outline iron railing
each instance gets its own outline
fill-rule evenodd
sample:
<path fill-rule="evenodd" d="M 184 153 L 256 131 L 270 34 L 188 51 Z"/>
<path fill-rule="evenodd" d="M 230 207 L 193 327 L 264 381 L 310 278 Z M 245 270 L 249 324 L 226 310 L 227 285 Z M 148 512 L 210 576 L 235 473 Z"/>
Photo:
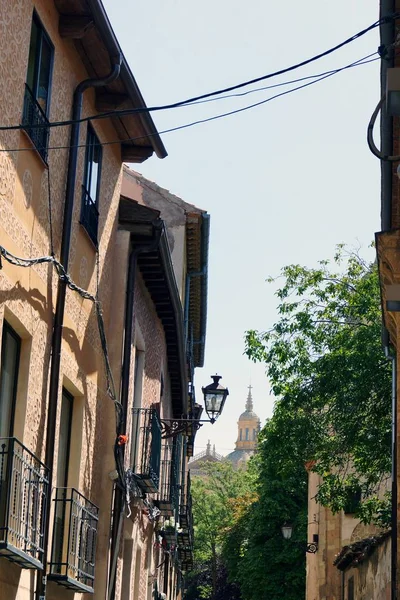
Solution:
<path fill-rule="evenodd" d="M 56 488 L 52 551 L 52 556 L 48 578 L 69 589 L 77 591 L 92 593 L 94 585 L 96 540 L 98 527 L 98 507 L 73 488 Z"/>
<path fill-rule="evenodd" d="M 161 516 L 175 516 L 175 510 L 179 493 L 177 486 L 173 484 L 172 476 L 173 466 L 172 456 L 173 452 L 171 445 L 167 443 L 163 446 L 162 452 L 160 481 L 159 492 L 157 496 L 157 504 L 161 512 Z"/>
<path fill-rule="evenodd" d="M 46 115 L 34 96 L 28 85 L 25 85 L 25 89 L 23 109 L 22 120 L 22 125 L 42 158 L 46 162 L 47 160 L 47 155 L 50 129 L 48 120 Z"/>
<path fill-rule="evenodd" d="M 188 546 L 192 546 L 194 536 L 193 527 L 192 504 L 191 483 L 190 472 L 188 472 L 187 477 L 186 486 L 186 490 L 182 491 L 181 502 L 179 509 L 179 519 L 180 527 L 182 531 L 181 538 L 184 544 Z"/>
<path fill-rule="evenodd" d="M 181 477 L 181 464 L 182 458 L 183 438 L 182 434 L 180 434 L 174 438 L 173 445 L 172 457 L 171 474 L 171 485 L 172 495 L 174 514 L 176 521 L 178 521 L 179 513 L 179 505 Z"/>
<path fill-rule="evenodd" d="M 132 469 L 136 477 L 138 484 L 144 492 L 151 493 L 155 493 L 159 492 L 160 476 L 161 448 L 161 425 L 157 413 L 154 409 L 143 409 L 133 408 L 132 454 Z"/>
<path fill-rule="evenodd" d="M 45 513 L 48 500 L 48 481 L 49 469 L 31 452 L 15 438 L 0 438 L 0 554 L 24 568 L 43 568 L 43 544 Z"/>
<path fill-rule="evenodd" d="M 94 244 L 97 245 L 98 239 L 98 231 L 99 213 L 96 202 L 92 199 L 89 193 L 83 185 L 82 188 L 82 202 L 80 222 L 83 225 Z"/>

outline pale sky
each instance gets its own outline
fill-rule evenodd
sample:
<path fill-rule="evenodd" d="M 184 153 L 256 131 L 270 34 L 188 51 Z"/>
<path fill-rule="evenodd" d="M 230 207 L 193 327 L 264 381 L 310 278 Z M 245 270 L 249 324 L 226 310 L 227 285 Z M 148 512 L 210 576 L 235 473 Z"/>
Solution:
<path fill-rule="evenodd" d="M 283 266 L 292 263 L 313 266 L 319 259 L 333 257 L 335 244 L 342 242 L 367 247 L 380 225 L 380 162 L 368 151 L 365 128 L 379 99 L 379 61 L 342 72 L 324 81 L 240 114 L 161 136 L 170 156 L 161 161 L 155 157 L 133 168 L 184 199 L 208 211 L 211 216 L 207 345 L 205 367 L 196 373 L 197 400 L 202 401 L 201 386 L 210 383 L 210 374 L 218 372 L 230 392 L 223 415 L 215 425 L 205 425 L 197 435 L 196 452 L 203 450 L 209 438 L 223 455 L 235 446 L 237 418 L 244 408 L 250 378 L 256 411 L 262 422 L 272 413 L 273 402 L 262 365 L 252 365 L 243 355 L 245 329 L 267 329 L 277 320 L 275 289 L 264 280 L 270 275 L 277 275 Z M 378 20 L 378 0 L 287 0 L 283 2 L 224 0 L 204 0 L 200 3 L 184 0 L 147 0 L 140 2 L 104 0 L 106 10 L 148 106 L 170 103 L 244 81 L 292 65 L 338 44 Z M 279 88 L 246 96 L 152 114 L 159 131 L 256 102 L 288 88 Z M 379 44 L 377 29 L 325 59 L 257 87 L 339 68 L 376 51 Z"/>

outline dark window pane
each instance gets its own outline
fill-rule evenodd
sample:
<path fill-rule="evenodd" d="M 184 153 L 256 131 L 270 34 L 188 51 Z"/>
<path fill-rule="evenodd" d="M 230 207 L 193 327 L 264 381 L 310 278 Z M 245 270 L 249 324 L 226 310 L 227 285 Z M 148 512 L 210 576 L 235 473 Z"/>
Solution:
<path fill-rule="evenodd" d="M 354 600 L 354 577 L 350 577 L 348 581 L 348 600 Z"/>
<path fill-rule="evenodd" d="M 60 422 L 58 451 L 57 470 L 57 487 L 66 487 L 68 482 L 68 468 L 70 445 L 72 419 L 73 401 L 73 397 L 64 390 L 63 389 Z"/>
<path fill-rule="evenodd" d="M 49 96 L 49 91 L 50 77 L 52 58 L 52 50 L 44 35 L 41 35 L 41 51 L 38 76 L 37 99 L 39 104 L 44 112 L 47 113 L 47 109 Z"/>
<path fill-rule="evenodd" d="M 12 433 L 12 421 L 16 397 L 20 349 L 20 339 L 14 331 L 5 323 L 3 331 L 0 382 L 0 437 L 9 437 Z"/>
<path fill-rule="evenodd" d="M 245 436 L 246 436 L 245 438 L 247 442 L 249 439 L 249 430 L 250 429 L 246 428 Z"/>
<path fill-rule="evenodd" d="M 36 95 L 35 82 L 35 77 L 36 67 L 38 52 L 38 43 L 39 33 L 37 25 L 34 19 L 32 23 L 30 45 L 28 63 L 27 80 L 27 84 L 34 95 Z"/>
<path fill-rule="evenodd" d="M 83 186 L 82 208 L 81 213 L 81 221 L 93 242 L 97 245 L 98 223 L 98 199 L 100 175 L 101 167 L 102 149 L 98 139 L 90 124 L 88 127 L 84 177 Z"/>

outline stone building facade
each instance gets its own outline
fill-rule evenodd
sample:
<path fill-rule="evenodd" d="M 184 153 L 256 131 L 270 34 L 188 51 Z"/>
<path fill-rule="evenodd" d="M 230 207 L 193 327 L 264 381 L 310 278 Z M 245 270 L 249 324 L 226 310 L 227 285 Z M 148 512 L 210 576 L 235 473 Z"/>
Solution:
<path fill-rule="evenodd" d="M 146 207 L 133 197 L 120 196 L 124 161 L 141 162 L 155 153 L 160 159 L 167 155 L 149 114 L 129 114 L 50 128 L 49 122 L 68 120 L 78 114 L 81 96 L 83 118 L 120 108 L 145 109 L 145 104 L 99 0 L 80 2 L 73 0 L 0 0 L 0 60 L 2 125 L 23 125 L 0 133 L 0 429 L 0 596 L 14 600 L 90 597 L 112 600 L 147 599 L 164 590 L 172 600 L 177 596 L 182 565 L 190 563 L 190 540 L 183 543 L 184 557 L 175 544 L 164 544 L 164 519 L 158 511 L 160 490 L 145 492 L 145 476 L 151 466 L 156 489 L 161 485 L 166 460 L 161 447 L 174 447 L 180 493 L 173 507 L 178 521 L 182 513 L 183 533 L 190 531 L 188 506 L 190 495 L 186 481 L 186 456 L 193 444 L 193 434 L 178 442 L 162 442 L 161 420 L 191 412 L 195 394 L 187 394 L 196 366 L 201 366 L 204 355 L 208 237 L 208 215 L 195 208 L 191 217 L 183 209 L 181 228 L 184 241 L 178 261 L 183 272 L 177 281 L 168 240 L 168 225 L 160 212 Z M 187 352 L 184 305 L 188 330 L 203 334 L 195 354 Z M 186 274 L 203 268 L 204 272 L 186 300 Z M 151 429 L 145 446 L 139 436 Z"/>
<path fill-rule="evenodd" d="M 334 514 L 328 509 L 318 504 L 315 499 L 320 482 L 320 475 L 309 470 L 308 502 L 308 543 L 315 543 L 316 553 L 307 553 L 306 600 L 389 600 L 391 596 L 391 566 L 390 531 L 383 530 L 373 525 L 363 525 L 353 514 L 354 507 L 349 503 L 348 510 Z"/>

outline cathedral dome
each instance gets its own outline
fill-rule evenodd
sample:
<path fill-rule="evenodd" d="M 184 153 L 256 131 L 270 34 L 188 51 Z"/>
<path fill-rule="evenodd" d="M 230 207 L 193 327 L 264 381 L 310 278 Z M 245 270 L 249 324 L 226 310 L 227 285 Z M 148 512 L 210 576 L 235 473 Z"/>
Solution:
<path fill-rule="evenodd" d="M 235 450 L 226 457 L 237 469 L 240 466 L 245 466 L 252 454 L 256 451 L 258 434 L 260 430 L 260 422 L 259 418 L 253 409 L 252 388 L 250 385 L 245 407 L 245 411 L 241 414 L 238 420 L 238 433 L 237 440 L 235 444 Z"/>
<path fill-rule="evenodd" d="M 249 386 L 249 390 L 247 398 L 246 406 L 246 410 L 240 415 L 239 420 L 239 421 L 243 421 L 254 420 L 259 421 L 259 417 L 257 415 L 253 410 L 253 403 L 251 391 L 251 386 Z"/>

